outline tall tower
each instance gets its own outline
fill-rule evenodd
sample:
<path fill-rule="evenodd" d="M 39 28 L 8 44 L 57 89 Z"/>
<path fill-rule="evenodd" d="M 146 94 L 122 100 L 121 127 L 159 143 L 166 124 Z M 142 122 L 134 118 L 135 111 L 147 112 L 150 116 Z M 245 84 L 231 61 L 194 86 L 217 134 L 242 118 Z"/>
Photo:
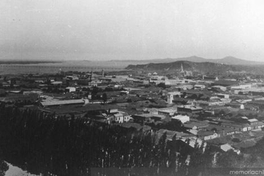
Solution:
<path fill-rule="evenodd" d="M 181 73 L 184 73 L 183 65 L 181 63 Z"/>
<path fill-rule="evenodd" d="M 91 70 L 90 75 L 90 83 L 92 80 L 93 74 L 93 70 Z"/>

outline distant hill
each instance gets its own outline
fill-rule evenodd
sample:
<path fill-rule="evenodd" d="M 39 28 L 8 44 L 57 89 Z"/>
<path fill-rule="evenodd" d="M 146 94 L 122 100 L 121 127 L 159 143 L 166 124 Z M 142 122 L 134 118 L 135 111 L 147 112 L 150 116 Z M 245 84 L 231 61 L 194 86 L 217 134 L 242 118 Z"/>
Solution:
<path fill-rule="evenodd" d="M 210 59 L 210 63 L 211 62 L 215 61 L 215 63 L 222 63 L 232 65 L 264 65 L 264 62 L 250 61 L 236 58 L 231 56 L 226 56 L 228 57 L 225 57 L 221 59 Z"/>
<path fill-rule="evenodd" d="M 153 63 L 147 64 L 129 65 L 126 69 L 138 70 L 136 69 L 145 70 L 154 70 L 158 71 L 162 70 L 170 72 L 171 71 L 179 71 L 182 66 L 184 70 L 189 71 L 198 71 L 202 72 L 221 71 L 226 70 L 224 71 L 230 70 L 234 70 L 233 66 L 229 65 L 222 64 L 209 62 L 200 62 L 180 61 L 175 61 L 177 62 L 163 63 Z"/>
<path fill-rule="evenodd" d="M 51 63 L 61 63 L 61 61 L 45 61 L 29 60 L 0 60 L 0 64 L 36 64 Z"/>
<path fill-rule="evenodd" d="M 248 72 L 258 74 L 264 74 L 264 65 L 231 65 L 221 63 L 205 62 L 201 62 L 181 61 L 175 61 L 177 62 L 161 63 L 154 63 L 144 64 L 130 65 L 125 68 L 128 69 L 135 70 L 156 71 L 162 71 L 171 72 L 180 71 L 182 66 L 185 71 L 196 71 L 202 73 L 218 74 L 230 72 Z"/>
<path fill-rule="evenodd" d="M 168 63 L 178 61 L 182 61 L 199 62 L 197 63 L 204 62 L 208 62 L 225 64 L 234 65 L 264 65 L 264 62 L 250 61 L 237 58 L 230 56 L 218 59 L 208 59 L 196 56 L 189 56 L 191 57 L 173 58 L 158 59 L 144 60 L 112 60 L 109 62 L 123 63 L 134 64 L 138 64 L 157 63 Z"/>

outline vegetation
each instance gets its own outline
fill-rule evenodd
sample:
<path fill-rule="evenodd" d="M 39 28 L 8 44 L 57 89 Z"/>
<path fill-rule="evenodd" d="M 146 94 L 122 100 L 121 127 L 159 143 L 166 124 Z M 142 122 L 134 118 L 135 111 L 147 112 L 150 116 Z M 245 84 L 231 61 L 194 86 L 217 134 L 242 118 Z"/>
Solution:
<path fill-rule="evenodd" d="M 9 162 L 22 168 L 32 173 L 42 173 L 47 176 L 48 172 L 59 175 L 89 175 L 91 168 L 142 168 L 153 168 L 158 175 L 178 173 L 181 175 L 191 175 L 187 171 L 198 165 L 204 164 L 205 162 L 210 163 L 210 158 L 204 158 L 201 163 L 202 156 L 201 149 L 188 147 L 186 143 L 179 141 L 173 141 L 169 144 L 166 139 L 166 133 L 157 141 L 157 135 L 151 132 L 135 131 L 116 126 L 112 126 L 92 122 L 88 123 L 85 119 L 76 119 L 73 114 L 70 119 L 65 116 L 55 118 L 55 114 L 46 114 L 37 110 L 27 109 L 20 109 L 2 104 L 0 108 L 0 157 Z M 200 153 L 200 158 L 194 157 Z"/>

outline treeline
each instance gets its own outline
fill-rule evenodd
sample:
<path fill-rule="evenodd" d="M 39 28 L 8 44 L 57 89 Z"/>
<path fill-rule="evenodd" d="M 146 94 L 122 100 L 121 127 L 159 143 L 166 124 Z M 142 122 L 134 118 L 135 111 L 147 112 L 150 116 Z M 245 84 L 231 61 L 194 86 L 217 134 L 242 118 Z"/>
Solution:
<path fill-rule="evenodd" d="M 167 142 L 165 133 L 157 142 L 157 135 L 152 132 L 135 131 L 130 129 L 125 129 L 117 126 L 113 126 L 91 122 L 88 122 L 84 119 L 76 119 L 73 114 L 70 118 L 65 116 L 57 117 L 53 114 L 46 114 L 37 110 L 27 109 L 20 109 L 15 107 L 7 106 L 2 104 L 0 108 L 0 158 L 22 168 L 23 169 L 36 174 L 42 173 L 45 175 L 52 173 L 58 175 L 89 175 L 91 172 L 91 168 L 154 168 L 156 175 L 172 175 L 176 173 L 180 175 L 199 175 L 198 169 L 211 164 L 211 153 L 205 153 L 199 148 L 193 148 L 181 141 L 176 141 Z"/>

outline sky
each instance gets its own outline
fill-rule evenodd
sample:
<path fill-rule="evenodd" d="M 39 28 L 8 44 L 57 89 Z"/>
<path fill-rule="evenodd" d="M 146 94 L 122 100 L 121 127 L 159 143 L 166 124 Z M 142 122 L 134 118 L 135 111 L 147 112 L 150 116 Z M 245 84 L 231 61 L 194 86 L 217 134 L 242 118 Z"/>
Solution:
<path fill-rule="evenodd" d="M 72 1 L 60 0 L 0 0 L 0 59 L 43 60 L 123 60 L 127 59 L 132 60 L 153 59 L 187 57 L 195 55 L 206 58 L 221 58 L 227 56 L 232 56 L 247 60 L 264 61 L 264 19 L 264 0 L 258 0 L 76 0 Z"/>

